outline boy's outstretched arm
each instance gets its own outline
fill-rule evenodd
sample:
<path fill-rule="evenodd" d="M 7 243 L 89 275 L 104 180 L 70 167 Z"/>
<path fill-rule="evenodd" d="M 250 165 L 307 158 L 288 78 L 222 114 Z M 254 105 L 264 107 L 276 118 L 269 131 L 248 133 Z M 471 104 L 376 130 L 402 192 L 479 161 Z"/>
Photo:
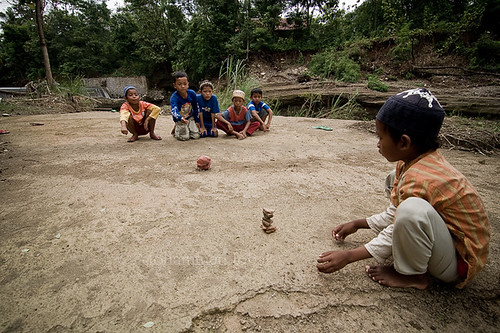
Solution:
<path fill-rule="evenodd" d="M 371 258 L 371 254 L 370 254 L 363 245 L 359 247 L 351 250 L 343 251 L 329 251 L 321 254 L 317 260 L 318 264 L 316 266 L 319 271 L 325 273 L 331 273 L 341 269 L 348 264 L 359 260 Z"/>
<path fill-rule="evenodd" d="M 251 123 L 250 121 L 247 121 L 244 128 L 240 133 L 245 137 L 247 137 L 247 131 Z"/>
<path fill-rule="evenodd" d="M 232 124 L 224 118 L 222 114 L 216 114 L 216 116 L 217 120 L 221 122 L 226 124 L 230 132 L 231 131 L 232 133 L 233 129 Z"/>
<path fill-rule="evenodd" d="M 255 110 L 251 110 L 251 113 L 252 117 L 256 119 L 261 125 L 265 125 L 264 121 L 261 119 L 257 111 Z"/>
<path fill-rule="evenodd" d="M 128 133 L 127 126 L 126 128 L 127 124 L 125 120 L 121 120 L 120 122 L 121 126 L 121 133 L 127 135 Z"/>
<path fill-rule="evenodd" d="M 271 124 L 271 121 L 273 116 L 273 112 L 271 108 L 270 108 L 266 111 L 268 111 L 267 123 L 266 125 L 267 129 L 269 129 Z"/>
<path fill-rule="evenodd" d="M 203 121 L 200 121 L 200 123 L 197 123 L 197 124 L 199 128 L 200 135 L 204 135 L 207 134 L 207 131 L 204 125 Z"/>
<path fill-rule="evenodd" d="M 332 230 L 332 237 L 338 241 L 344 241 L 347 236 L 354 233 L 359 229 L 367 229 L 370 227 L 369 226 L 366 219 L 357 219 L 359 220 L 354 220 L 347 223 L 344 223 L 337 226 Z"/>

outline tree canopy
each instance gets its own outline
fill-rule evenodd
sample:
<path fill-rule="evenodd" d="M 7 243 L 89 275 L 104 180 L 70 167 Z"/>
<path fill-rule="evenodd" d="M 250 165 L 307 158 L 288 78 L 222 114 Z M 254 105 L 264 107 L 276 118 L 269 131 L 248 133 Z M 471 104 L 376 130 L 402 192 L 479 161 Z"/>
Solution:
<path fill-rule="evenodd" d="M 439 40 L 436 44 L 440 52 L 455 52 L 468 56 L 471 66 L 499 72 L 500 57 L 499 24 L 500 0 L 443 0 L 438 2 L 430 0 L 366 0 L 351 11 L 342 9 L 338 0 L 215 0 L 211 1 L 189 0 L 126 0 L 124 7 L 114 11 L 109 10 L 104 0 L 46 0 L 43 15 L 43 27 L 54 78 L 135 75 L 144 75 L 157 82 L 169 76 L 171 70 L 182 69 L 189 73 L 194 81 L 216 74 L 223 60 L 231 56 L 242 60 L 252 53 L 283 51 L 309 51 L 318 53 L 345 50 L 354 42 L 392 38 L 398 41 L 400 49 L 395 51 L 399 57 L 409 56 L 405 49 L 407 43 L 430 36 Z M 0 85 L 20 84 L 45 77 L 42 54 L 36 28 L 34 0 L 17 0 L 0 17 Z M 342 53 L 346 57 L 356 61 L 347 53 Z"/>

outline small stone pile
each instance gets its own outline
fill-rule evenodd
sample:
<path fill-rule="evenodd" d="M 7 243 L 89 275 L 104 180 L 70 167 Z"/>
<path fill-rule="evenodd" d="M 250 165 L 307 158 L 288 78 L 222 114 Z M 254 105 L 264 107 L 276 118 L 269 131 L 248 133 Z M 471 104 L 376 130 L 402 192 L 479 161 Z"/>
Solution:
<path fill-rule="evenodd" d="M 261 228 L 268 234 L 275 232 L 277 230 L 275 226 L 272 225 L 273 221 L 272 219 L 274 214 L 274 211 L 273 211 L 263 208 L 263 215 Z"/>

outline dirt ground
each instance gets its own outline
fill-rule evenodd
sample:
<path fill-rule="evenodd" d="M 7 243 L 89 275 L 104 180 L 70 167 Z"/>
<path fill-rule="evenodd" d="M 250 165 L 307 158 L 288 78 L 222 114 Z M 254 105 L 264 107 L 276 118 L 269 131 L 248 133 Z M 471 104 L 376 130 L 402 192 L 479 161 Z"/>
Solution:
<path fill-rule="evenodd" d="M 494 332 L 500 325 L 500 203 L 498 199 L 500 159 L 497 154 L 486 156 L 458 150 L 444 150 L 445 156 L 470 179 L 482 196 L 491 218 L 492 234 L 489 261 L 474 281 L 461 291 L 437 282 L 425 291 L 393 289 L 381 286 L 367 278 L 362 268 L 372 260 L 352 264 L 338 272 L 327 275 L 319 273 L 315 266 L 316 257 L 326 250 L 358 247 L 375 236 L 370 230 L 361 230 L 342 244 L 336 243 L 329 234 L 336 224 L 382 211 L 388 203 L 383 190 L 383 178 L 393 167 L 376 150 L 376 136 L 355 126 L 356 121 L 275 117 L 270 133 L 259 132 L 243 141 L 224 136 L 180 143 L 169 135 L 172 124 L 170 117 L 160 116 L 157 131 L 165 139 L 156 142 L 144 136 L 137 142 L 129 144 L 120 132 L 117 113 L 105 112 L 79 113 L 1 117 L 0 128 L 11 132 L 0 137 L 0 331 L 5 332 L 351 332 L 359 331 L 392 332 L 436 331 L 441 332 Z M 260 229 L 263 207 L 275 210 L 274 223 L 278 231 L 267 235 Z M 199 171 L 195 168 L 197 156 L 210 155 L 214 162 L 210 171 Z M 314 129 L 317 125 L 330 126 L 334 131 Z"/>

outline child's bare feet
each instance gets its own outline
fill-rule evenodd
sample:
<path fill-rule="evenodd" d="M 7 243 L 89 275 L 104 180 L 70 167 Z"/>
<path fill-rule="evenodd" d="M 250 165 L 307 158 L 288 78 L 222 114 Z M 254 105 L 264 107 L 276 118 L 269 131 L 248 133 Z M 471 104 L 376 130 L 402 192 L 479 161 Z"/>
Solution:
<path fill-rule="evenodd" d="M 154 133 L 150 133 L 150 138 L 154 140 L 162 140 L 162 138 Z"/>
<path fill-rule="evenodd" d="M 130 137 L 128 140 L 128 142 L 133 142 L 139 140 L 139 137 L 134 135 L 135 136 Z"/>
<path fill-rule="evenodd" d="M 393 266 L 377 265 L 379 266 L 366 266 L 365 270 L 367 274 L 373 281 L 377 282 L 382 285 L 398 288 L 407 288 L 411 287 L 423 290 L 429 286 L 429 280 L 426 274 L 410 275 L 404 275 L 399 273 L 395 270 Z"/>
<path fill-rule="evenodd" d="M 233 134 L 239 139 L 237 140 L 241 140 L 245 139 L 245 136 L 240 133 L 235 131 Z"/>

